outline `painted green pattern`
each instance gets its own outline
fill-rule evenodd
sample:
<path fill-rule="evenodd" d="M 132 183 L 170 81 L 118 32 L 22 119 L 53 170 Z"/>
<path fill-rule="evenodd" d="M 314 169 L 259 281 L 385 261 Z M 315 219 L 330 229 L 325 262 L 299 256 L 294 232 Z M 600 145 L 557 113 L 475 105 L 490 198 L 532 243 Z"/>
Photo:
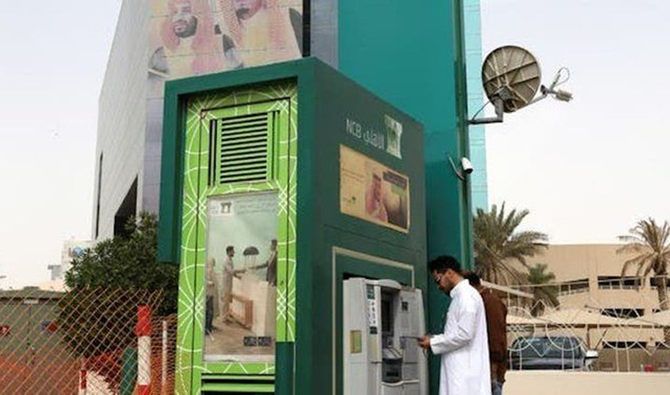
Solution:
<path fill-rule="evenodd" d="M 278 237 L 276 342 L 295 342 L 296 232 L 297 90 L 294 83 L 283 83 L 195 97 L 190 99 L 187 106 L 184 163 L 184 178 L 180 281 L 176 393 L 200 393 L 201 374 L 275 374 L 275 363 L 204 363 L 203 358 L 203 334 L 205 303 L 206 217 L 207 198 L 211 196 L 245 192 L 277 191 L 279 199 Z M 211 188 L 207 187 L 209 136 L 209 122 L 224 111 L 229 115 L 244 115 L 259 109 L 259 103 L 264 103 L 261 107 L 267 111 L 277 111 L 279 115 L 278 142 L 275 147 L 272 179 L 261 182 L 243 182 L 216 186 Z"/>

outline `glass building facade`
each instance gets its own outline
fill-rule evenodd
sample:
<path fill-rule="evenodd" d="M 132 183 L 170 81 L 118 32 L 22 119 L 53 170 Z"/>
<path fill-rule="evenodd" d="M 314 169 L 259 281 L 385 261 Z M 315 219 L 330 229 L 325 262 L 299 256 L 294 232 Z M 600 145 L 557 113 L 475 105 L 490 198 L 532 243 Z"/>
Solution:
<path fill-rule="evenodd" d="M 471 117 L 481 108 L 485 101 L 481 80 L 482 48 L 480 0 L 464 0 L 464 35 L 466 59 L 467 90 L 469 117 Z M 469 141 L 470 159 L 475 170 L 471 176 L 472 208 L 473 212 L 480 208 L 487 210 L 489 204 L 488 199 L 487 172 L 485 125 L 471 125 L 469 129 Z"/>

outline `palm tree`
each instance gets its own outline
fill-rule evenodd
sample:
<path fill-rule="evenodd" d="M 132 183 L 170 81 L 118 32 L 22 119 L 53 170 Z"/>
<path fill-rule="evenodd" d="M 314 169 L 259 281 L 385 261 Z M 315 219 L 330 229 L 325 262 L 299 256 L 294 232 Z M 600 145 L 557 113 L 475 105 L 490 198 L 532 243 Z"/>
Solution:
<path fill-rule="evenodd" d="M 534 297 L 533 300 L 533 305 L 531 308 L 531 316 L 536 317 L 543 314 L 546 306 L 555 307 L 559 305 L 558 294 L 558 287 L 555 285 L 548 285 L 555 280 L 555 275 L 551 272 L 545 272 L 548 266 L 545 264 L 537 264 L 534 266 L 529 268 L 528 279 L 528 283 L 532 286 L 530 290 Z"/>
<path fill-rule="evenodd" d="M 620 253 L 637 254 L 633 257 L 625 261 L 622 271 L 622 276 L 625 276 L 627 271 L 632 267 L 638 266 L 635 273 L 636 277 L 655 277 L 660 307 L 663 310 L 669 310 L 667 287 L 667 277 L 670 266 L 670 226 L 666 220 L 661 227 L 651 218 L 639 221 L 634 228 L 629 230 L 629 235 L 619 236 L 619 240 L 627 243 L 616 251 Z"/>
<path fill-rule="evenodd" d="M 529 214 L 528 210 L 505 212 L 505 202 L 500 209 L 494 204 L 489 212 L 478 208 L 473 221 L 475 265 L 477 272 L 482 279 L 499 284 L 518 284 L 525 283 L 526 275 L 512 262 L 517 260 L 525 269 L 530 269 L 525 260 L 535 255 L 547 247 L 548 235 L 535 231 L 516 231 L 525 217 Z"/>

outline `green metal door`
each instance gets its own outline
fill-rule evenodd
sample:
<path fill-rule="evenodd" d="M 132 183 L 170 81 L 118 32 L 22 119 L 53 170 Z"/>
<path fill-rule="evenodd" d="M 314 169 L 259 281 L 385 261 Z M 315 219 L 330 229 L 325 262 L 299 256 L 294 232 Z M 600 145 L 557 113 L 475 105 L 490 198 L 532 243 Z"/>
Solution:
<path fill-rule="evenodd" d="M 274 380 L 278 343 L 294 342 L 295 336 L 295 190 L 297 102 L 295 84 L 283 84 L 249 88 L 192 98 L 187 104 L 182 229 L 182 255 L 180 285 L 179 346 L 176 391 L 180 393 L 222 392 L 235 393 L 266 393 L 275 391 Z"/>

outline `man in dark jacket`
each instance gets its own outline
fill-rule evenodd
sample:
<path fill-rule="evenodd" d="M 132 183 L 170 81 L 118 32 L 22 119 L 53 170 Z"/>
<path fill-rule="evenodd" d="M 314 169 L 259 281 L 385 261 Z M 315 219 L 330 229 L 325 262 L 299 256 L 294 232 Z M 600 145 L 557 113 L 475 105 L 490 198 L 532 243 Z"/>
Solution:
<path fill-rule="evenodd" d="M 507 342 L 506 325 L 507 307 L 497 295 L 489 289 L 482 286 L 479 276 L 473 272 L 467 271 L 462 274 L 475 289 L 479 291 L 484 304 L 487 326 L 489 352 L 491 371 L 491 379 L 492 395 L 502 395 L 502 389 L 507 368 Z"/>

